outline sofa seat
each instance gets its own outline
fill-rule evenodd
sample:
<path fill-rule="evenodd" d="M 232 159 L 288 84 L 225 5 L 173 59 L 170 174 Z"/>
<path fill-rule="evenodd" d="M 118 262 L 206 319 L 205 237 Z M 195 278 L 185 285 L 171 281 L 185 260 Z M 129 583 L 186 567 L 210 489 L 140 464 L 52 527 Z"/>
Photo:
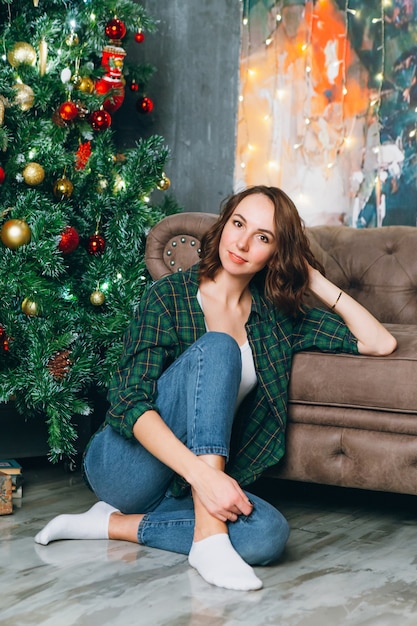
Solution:
<path fill-rule="evenodd" d="M 327 407 L 367 409 L 386 413 L 397 412 L 408 414 L 417 415 L 417 326 L 407 325 L 385 324 L 398 341 L 397 351 L 386 357 L 378 357 L 362 355 L 328 354 L 317 352 L 302 352 L 294 356 L 289 391 L 291 410 L 296 411 L 296 405 Z M 413 433 L 417 435 L 417 419 L 412 427 Z"/>
<path fill-rule="evenodd" d="M 391 356 L 381 358 L 356 355 L 323 354 L 319 352 L 301 352 L 294 357 L 289 393 L 286 454 L 282 462 L 267 472 L 272 476 L 293 480 L 401 493 L 417 494 L 417 325 L 385 324 L 398 340 L 398 348 Z"/>

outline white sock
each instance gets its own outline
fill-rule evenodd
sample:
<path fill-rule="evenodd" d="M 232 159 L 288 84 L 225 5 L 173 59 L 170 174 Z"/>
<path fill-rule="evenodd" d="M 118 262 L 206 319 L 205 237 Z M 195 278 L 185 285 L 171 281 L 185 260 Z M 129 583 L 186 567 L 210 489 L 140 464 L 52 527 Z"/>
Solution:
<path fill-rule="evenodd" d="M 230 589 L 246 591 L 260 589 L 262 586 L 262 582 L 256 575 L 252 567 L 245 562 L 236 551 L 231 544 L 229 536 L 225 533 L 221 533 L 209 537 L 200 541 L 193 542 L 188 559 L 190 565 L 195 568 L 206 581 L 216 586 Z"/>
<path fill-rule="evenodd" d="M 108 528 L 110 515 L 118 510 L 105 502 L 99 501 L 90 508 L 87 512 L 80 514 L 65 514 L 59 515 L 51 520 L 35 537 L 35 542 L 46 546 L 49 542 L 62 539 L 108 539 Z"/>

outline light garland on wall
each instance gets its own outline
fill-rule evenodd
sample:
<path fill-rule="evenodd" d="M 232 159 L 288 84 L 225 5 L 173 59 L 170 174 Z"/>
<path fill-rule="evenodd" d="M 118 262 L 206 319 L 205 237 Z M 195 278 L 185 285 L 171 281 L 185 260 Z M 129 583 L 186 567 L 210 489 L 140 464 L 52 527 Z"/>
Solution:
<path fill-rule="evenodd" d="M 242 21 L 241 76 L 239 100 L 238 134 L 236 168 L 236 187 L 263 182 L 285 187 L 287 180 L 283 178 L 283 170 L 289 158 L 303 165 L 292 172 L 291 195 L 298 205 L 314 205 L 306 196 L 304 189 L 306 181 L 317 171 L 317 162 L 321 160 L 321 177 L 331 179 L 333 170 L 338 168 L 338 176 L 352 151 L 360 151 L 361 136 L 357 126 L 372 118 L 378 120 L 384 76 L 385 54 L 385 11 L 393 5 L 392 0 L 382 0 L 375 15 L 367 15 L 378 40 L 374 49 L 378 55 L 378 72 L 368 77 L 371 85 L 368 96 L 358 80 L 356 86 L 350 72 L 354 52 L 350 40 L 350 28 L 353 22 L 363 18 L 362 8 L 356 8 L 353 0 L 346 0 L 344 9 L 340 10 L 332 0 L 318 0 L 314 5 L 312 1 L 281 0 L 272 7 L 269 17 L 274 16 L 275 28 L 263 41 L 253 41 L 252 15 L 247 2 L 243 3 Z M 289 5 L 294 15 L 301 15 L 298 32 L 291 40 L 291 45 L 297 44 L 297 55 L 289 63 L 289 52 L 280 48 L 279 30 L 284 28 L 285 12 Z M 380 172 L 380 139 L 378 135 L 373 148 L 376 164 L 373 177 L 375 186 L 380 188 L 384 172 Z M 263 54 L 266 62 L 272 60 L 273 74 L 266 79 L 260 70 Z M 303 77 L 304 87 L 285 80 L 288 67 L 297 78 Z M 289 146 L 284 143 L 290 132 L 284 121 L 277 119 L 277 114 L 285 115 L 295 139 Z M 347 185 L 343 191 L 352 206 L 355 191 L 351 192 Z M 327 92 L 317 92 L 317 84 L 324 85 L 327 81 L 330 86 Z M 354 106 L 359 94 L 364 107 Z M 251 169 L 258 173 L 257 179 L 251 178 Z M 294 102 L 300 95 L 297 90 L 303 94 L 302 101 Z M 256 94 L 258 79 L 263 80 Z M 326 42 L 323 34 L 325 30 L 329 35 Z M 345 223 L 349 223 L 353 216 L 347 216 Z M 300 4 L 298 12 L 293 7 Z M 382 212 L 377 221 L 382 222 Z M 256 106 L 257 99 L 262 105 Z"/>

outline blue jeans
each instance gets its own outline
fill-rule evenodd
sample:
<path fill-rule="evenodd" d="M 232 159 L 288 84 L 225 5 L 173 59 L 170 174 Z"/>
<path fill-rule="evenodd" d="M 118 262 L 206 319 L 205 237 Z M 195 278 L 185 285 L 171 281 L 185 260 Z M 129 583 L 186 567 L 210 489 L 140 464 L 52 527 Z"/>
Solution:
<path fill-rule="evenodd" d="M 191 494 L 178 498 L 171 495 L 169 488 L 175 473 L 151 454 L 136 439 L 128 440 L 107 425 L 94 435 L 84 459 L 84 471 L 89 484 L 99 499 L 111 504 L 125 514 L 146 513 L 138 528 L 138 540 L 141 544 L 188 555 L 192 544 L 194 527 L 194 509 Z M 158 382 L 157 404 L 162 418 L 178 438 L 197 455 L 214 454 L 228 458 L 235 406 L 241 375 L 241 352 L 235 340 L 226 333 L 208 332 L 192 345 L 163 373 Z M 245 561 L 253 565 L 263 565 L 278 559 L 290 534 L 287 522 L 277 509 L 257 496 L 247 493 L 254 506 L 250 516 L 240 515 L 237 521 L 228 523 L 229 536 L 232 544 Z"/>

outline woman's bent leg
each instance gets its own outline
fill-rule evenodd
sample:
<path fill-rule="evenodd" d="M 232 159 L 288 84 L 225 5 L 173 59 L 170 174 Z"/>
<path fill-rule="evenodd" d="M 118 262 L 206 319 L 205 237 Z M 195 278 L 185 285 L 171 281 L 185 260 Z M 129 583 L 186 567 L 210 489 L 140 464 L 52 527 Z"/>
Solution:
<path fill-rule="evenodd" d="M 265 565 L 276 561 L 281 555 L 289 536 L 289 526 L 283 515 L 269 503 L 255 495 L 245 492 L 254 504 L 252 513 L 248 516 L 241 515 L 236 522 L 229 522 L 227 526 L 231 543 L 238 554 L 248 563 L 252 565 Z M 193 502 L 191 497 L 180 498 L 166 497 L 154 511 L 145 515 L 139 525 L 138 534 L 139 543 L 152 547 L 185 554 L 189 554 L 193 542 L 194 524 L 194 511 Z"/>
<path fill-rule="evenodd" d="M 236 398 L 240 381 L 241 357 L 239 348 L 234 339 L 224 333 L 206 333 L 177 359 L 161 377 L 158 383 L 158 394 L 157 403 L 161 416 L 177 437 L 197 454 L 216 454 L 228 457 Z M 124 513 L 146 513 L 154 510 L 164 496 L 174 476 L 172 470 L 160 462 L 135 440 L 126 440 L 109 426 L 105 427 L 93 437 L 84 460 L 84 469 L 88 482 L 98 498 L 112 505 Z"/>

